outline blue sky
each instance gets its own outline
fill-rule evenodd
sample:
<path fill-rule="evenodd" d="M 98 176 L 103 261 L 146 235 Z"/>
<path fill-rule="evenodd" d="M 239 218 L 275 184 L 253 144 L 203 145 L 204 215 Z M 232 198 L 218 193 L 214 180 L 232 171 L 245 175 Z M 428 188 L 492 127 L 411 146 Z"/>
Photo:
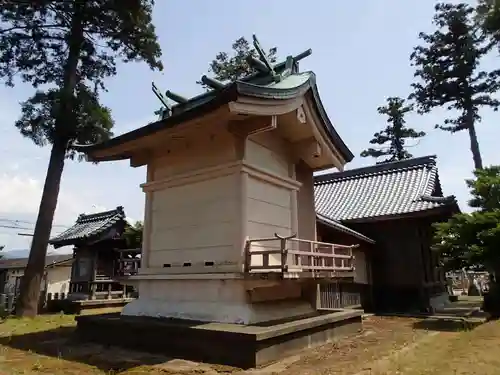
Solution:
<path fill-rule="evenodd" d="M 334 125 L 356 157 L 346 168 L 353 168 L 374 163 L 372 159 L 359 157 L 359 153 L 366 147 L 373 133 L 385 127 L 385 119 L 375 111 L 390 96 L 407 96 L 414 72 L 409 63 L 409 55 L 418 41 L 417 36 L 420 31 L 430 31 L 435 0 L 408 1 L 388 0 L 345 2 L 319 0 L 299 1 L 239 1 L 157 0 L 154 16 L 163 53 L 164 71 L 152 73 L 144 64 L 121 65 L 117 76 L 108 81 L 109 92 L 103 95 L 103 102 L 111 108 L 116 122 L 115 133 L 119 134 L 144 125 L 155 119 L 153 113 L 160 105 L 151 91 L 151 80 L 163 91 L 169 89 L 184 96 L 193 96 L 202 90 L 195 82 L 207 72 L 208 64 L 217 52 L 230 49 L 232 42 L 240 36 L 250 37 L 255 32 L 264 48 L 276 46 L 281 57 L 312 48 L 313 54 L 301 62 L 301 69 L 315 71 L 322 100 Z M 26 221 L 22 225 L 30 230 L 0 228 L 0 244 L 9 249 L 29 248 L 30 239 L 16 234 L 31 231 L 35 219 L 48 160 L 49 148 L 41 149 L 19 135 L 13 124 L 19 113 L 19 102 L 29 97 L 33 91 L 29 86 L 19 84 L 13 89 L 0 86 L 0 126 L 2 135 L 0 145 L 0 219 L 16 219 Z M 78 214 L 113 208 L 122 204 L 131 219 L 142 219 L 144 198 L 139 186 L 145 179 L 145 168 L 131 169 L 127 162 L 103 163 L 97 165 L 67 161 L 64 172 L 58 208 L 56 213 L 54 234 L 73 223 Z M 428 132 L 428 136 L 409 150 L 416 156 L 437 154 L 444 194 L 455 194 L 464 210 L 469 196 L 463 179 L 470 177 L 473 166 L 466 132 L 453 135 L 433 129 L 433 125 L 443 120 L 444 111 L 437 111 L 430 115 L 408 117 L 408 125 Z M 500 115 L 484 110 L 482 123 L 478 127 L 479 141 L 485 165 L 500 164 L 500 153 L 496 152 L 500 131 L 497 124 Z M 499 57 L 495 55 L 485 62 L 484 68 L 498 67 Z"/>

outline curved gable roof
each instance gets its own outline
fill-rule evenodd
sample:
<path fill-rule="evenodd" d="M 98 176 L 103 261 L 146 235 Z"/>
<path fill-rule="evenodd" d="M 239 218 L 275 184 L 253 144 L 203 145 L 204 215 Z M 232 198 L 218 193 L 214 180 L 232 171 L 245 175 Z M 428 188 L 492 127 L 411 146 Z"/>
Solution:
<path fill-rule="evenodd" d="M 85 215 L 83 214 L 79 216 L 75 224 L 70 228 L 51 239 L 50 239 L 49 243 L 55 247 L 60 247 L 70 245 L 74 245 L 84 240 L 92 240 L 104 235 L 111 230 L 125 222 L 126 217 L 122 207 L 117 207 L 117 209 L 93 214 Z"/>
<path fill-rule="evenodd" d="M 168 117 L 101 143 L 87 146 L 82 145 L 74 146 L 79 151 L 84 152 L 89 155 L 92 161 L 98 161 L 128 159 L 131 155 L 119 154 L 112 157 L 100 158 L 92 155 L 94 152 L 107 149 L 153 134 L 162 130 L 174 127 L 182 123 L 206 114 L 236 99 L 240 95 L 273 100 L 286 100 L 305 95 L 310 92 L 314 106 L 332 143 L 337 149 L 346 162 L 351 161 L 354 156 L 337 132 L 330 121 L 321 101 L 316 82 L 316 75 L 312 72 L 294 72 L 276 82 L 272 76 L 261 73 L 257 73 L 236 81 L 227 84 L 219 89 L 215 89 L 194 97 L 183 103 L 178 104 L 172 107 L 172 114 Z M 279 63 L 274 68 L 277 74 L 285 70 L 285 63 Z"/>

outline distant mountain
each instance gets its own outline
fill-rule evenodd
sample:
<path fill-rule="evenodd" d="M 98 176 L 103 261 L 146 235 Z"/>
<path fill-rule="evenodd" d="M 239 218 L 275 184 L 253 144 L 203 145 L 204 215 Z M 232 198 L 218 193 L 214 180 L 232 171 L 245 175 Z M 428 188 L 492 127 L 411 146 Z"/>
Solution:
<path fill-rule="evenodd" d="M 14 250 L 5 250 L 0 253 L 1 256 L 6 259 L 19 258 L 24 258 L 28 257 L 29 253 L 29 249 L 18 249 Z"/>
<path fill-rule="evenodd" d="M 2 251 L 0 254 L 4 259 L 8 259 L 27 258 L 29 255 L 29 249 L 16 249 L 12 250 Z M 50 250 L 48 251 L 48 255 L 68 254 L 72 253 L 72 248 L 70 247 L 65 247 L 67 248 L 63 248 L 56 250 Z"/>

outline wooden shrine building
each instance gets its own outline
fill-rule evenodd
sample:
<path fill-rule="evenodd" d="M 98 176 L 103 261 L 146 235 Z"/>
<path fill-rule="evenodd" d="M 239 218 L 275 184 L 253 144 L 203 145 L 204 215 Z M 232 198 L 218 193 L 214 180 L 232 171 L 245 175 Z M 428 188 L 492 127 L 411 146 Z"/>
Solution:
<path fill-rule="evenodd" d="M 73 246 L 73 263 L 67 300 L 73 304 L 84 307 L 110 305 L 123 305 L 135 297 L 134 291 L 132 287 L 120 284 L 120 278 L 127 275 L 135 274 L 138 268 L 140 260 L 140 249 L 128 249 L 123 234 L 127 225 L 125 213 L 122 207 L 118 207 L 114 210 L 86 215 L 82 213 L 76 221 L 75 225 L 50 240 L 50 244 L 57 248 L 65 246 Z"/>
<path fill-rule="evenodd" d="M 365 239 L 361 242 L 370 276 L 367 283 L 358 286 L 358 291 L 364 294 L 364 309 L 383 311 L 395 311 L 426 310 L 432 307 L 438 307 L 448 300 L 444 273 L 441 267 L 438 255 L 431 250 L 433 231 L 433 223 L 447 220 L 460 210 L 454 196 L 444 196 L 440 182 L 435 156 L 426 156 L 395 162 L 387 163 L 317 176 L 315 178 L 315 192 L 316 210 L 319 218 L 318 235 L 323 241 L 339 241 L 341 236 L 328 224 L 332 222 L 340 224 L 369 238 L 371 243 Z"/>
<path fill-rule="evenodd" d="M 210 361 L 216 361 L 241 367 L 250 367 L 277 359 L 287 352 L 332 340 L 334 336 L 360 330 L 362 313 L 354 310 L 318 313 L 315 308 L 317 284 L 320 280 L 351 279 L 356 276 L 355 251 L 359 240 L 344 245 L 317 241 L 313 172 L 331 168 L 341 169 L 354 157 L 333 126 L 321 102 L 315 74 L 310 71 L 299 72 L 299 61 L 311 54 L 309 49 L 278 64 L 272 64 L 254 36 L 254 46 L 261 58 L 250 57 L 248 61 L 254 72 L 246 77 L 226 84 L 207 77 L 201 79 L 212 90 L 193 98 L 185 98 L 170 91 L 161 94 L 153 87 L 164 106 L 158 121 L 96 145 L 78 147 L 92 161 L 130 160 L 131 167 L 147 166 L 146 180 L 142 187 L 146 197 L 142 259 L 138 274 L 127 278 L 126 283 L 139 286 L 139 297 L 125 306 L 120 317 L 98 316 L 78 317 L 78 331 L 88 339 Z M 178 103 L 172 106 L 168 99 Z"/>

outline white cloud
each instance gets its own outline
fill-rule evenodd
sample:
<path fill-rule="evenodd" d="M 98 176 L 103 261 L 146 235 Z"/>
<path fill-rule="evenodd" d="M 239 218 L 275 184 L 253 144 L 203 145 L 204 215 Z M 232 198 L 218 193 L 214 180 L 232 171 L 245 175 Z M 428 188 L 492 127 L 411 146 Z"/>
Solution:
<path fill-rule="evenodd" d="M 0 127 L 2 131 L 2 142 L 0 146 L 0 219 L 21 220 L 17 226 L 28 229 L 5 228 L 6 221 L 0 221 L 0 239 L 0 245 L 5 245 L 7 249 L 26 249 L 30 247 L 31 237 L 18 235 L 19 232 L 32 233 L 37 215 L 51 147 L 37 147 L 29 139 L 23 138 L 13 125 L 19 114 L 19 102 L 29 96 L 32 90 L 29 86 L 20 85 L 12 89 L 0 90 Z M 57 234 L 74 223 L 80 213 L 88 214 L 113 209 L 120 205 L 124 206 L 131 222 L 141 219 L 144 205 L 144 196 L 138 185 L 143 182 L 142 171 L 130 168 L 127 163 L 105 163 L 97 165 L 67 161 L 64 169 L 55 217 L 52 235 Z M 125 117 L 115 117 L 116 122 L 115 135 L 133 130 L 155 120 L 155 116 L 151 114 L 139 120 Z"/>
<path fill-rule="evenodd" d="M 19 174 L 6 172 L 0 173 L 0 211 L 3 215 L 14 214 L 35 215 L 37 214 L 42 192 L 43 182 L 38 179 L 22 173 Z M 73 222 L 78 214 L 88 209 L 88 206 L 77 197 L 64 191 L 61 191 L 59 197 L 55 216 L 57 221 L 65 224 L 69 224 Z M 98 205 L 97 210 L 102 209 Z"/>
<path fill-rule="evenodd" d="M 20 212 L 22 213 L 33 212 L 39 202 L 41 189 L 38 181 L 32 178 L 25 176 L 19 176 L 6 173 L 0 174 L 0 212 Z"/>

